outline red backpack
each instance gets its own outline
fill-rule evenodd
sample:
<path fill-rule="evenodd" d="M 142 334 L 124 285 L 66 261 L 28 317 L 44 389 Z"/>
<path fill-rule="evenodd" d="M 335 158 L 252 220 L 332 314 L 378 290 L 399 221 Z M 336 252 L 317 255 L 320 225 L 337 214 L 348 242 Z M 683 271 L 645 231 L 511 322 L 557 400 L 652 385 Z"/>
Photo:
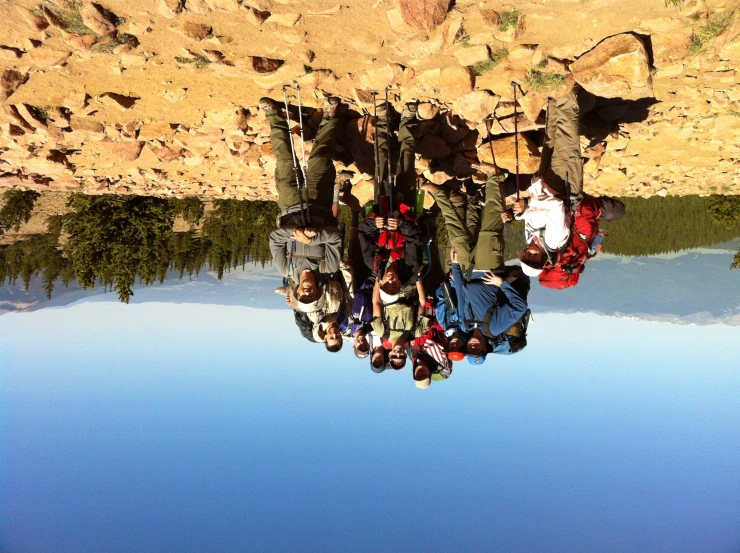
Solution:
<path fill-rule="evenodd" d="M 585 194 L 574 214 L 570 240 L 558 253 L 556 262 L 545 266 L 539 277 L 540 285 L 554 289 L 564 289 L 574 286 L 578 283 L 580 275 L 584 270 L 586 261 L 598 253 L 603 235 L 598 224 L 602 211 L 596 198 Z"/>

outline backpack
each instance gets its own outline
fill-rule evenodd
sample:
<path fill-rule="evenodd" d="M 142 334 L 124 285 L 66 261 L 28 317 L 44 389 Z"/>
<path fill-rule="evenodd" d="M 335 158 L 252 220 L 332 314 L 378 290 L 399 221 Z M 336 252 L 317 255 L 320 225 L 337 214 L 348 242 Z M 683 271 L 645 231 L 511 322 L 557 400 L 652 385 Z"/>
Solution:
<path fill-rule="evenodd" d="M 586 194 L 576 209 L 573 220 L 570 239 L 566 245 L 555 253 L 554 262 L 546 265 L 539 276 L 540 285 L 553 289 L 564 289 L 577 285 L 580 275 L 585 269 L 584 264 L 599 252 L 604 235 L 597 224 L 602 212 L 597 199 Z"/>
<path fill-rule="evenodd" d="M 526 336 L 528 325 L 531 319 L 531 310 L 527 309 L 525 313 L 515 324 L 520 326 L 520 336 L 513 336 L 503 333 L 488 340 L 493 353 L 507 355 L 513 354 L 522 350 L 527 345 Z"/>

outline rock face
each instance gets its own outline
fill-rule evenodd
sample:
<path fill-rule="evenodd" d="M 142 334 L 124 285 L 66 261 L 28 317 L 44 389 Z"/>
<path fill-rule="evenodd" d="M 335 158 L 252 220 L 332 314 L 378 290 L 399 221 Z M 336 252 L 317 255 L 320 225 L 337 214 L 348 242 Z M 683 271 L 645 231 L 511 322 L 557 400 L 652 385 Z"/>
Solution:
<path fill-rule="evenodd" d="M 572 64 L 570 68 L 576 81 L 588 91 L 597 96 L 608 98 L 622 98 L 628 100 L 635 100 L 654 97 L 648 54 L 642 40 L 634 34 L 626 33 L 607 38 Z"/>
<path fill-rule="evenodd" d="M 498 104 L 499 98 L 485 90 L 473 92 L 457 99 L 454 104 L 455 110 L 460 116 L 469 121 L 476 123 L 481 121 L 492 113 Z"/>
<path fill-rule="evenodd" d="M 399 0 L 399 7 L 404 21 L 409 25 L 423 31 L 430 32 L 443 23 L 446 18 L 450 2 L 447 0 Z"/>
<path fill-rule="evenodd" d="M 0 101 L 3 101 L 10 97 L 17 88 L 23 83 L 25 78 L 24 75 L 17 71 L 9 69 L 5 69 L 0 72 Z"/>
<path fill-rule="evenodd" d="M 538 170 L 540 162 L 540 154 L 534 142 L 526 135 L 519 133 L 519 165 L 520 173 L 531 174 Z M 501 139 L 493 140 L 493 146 L 497 166 L 512 172 L 516 170 L 516 152 L 515 137 L 512 135 Z M 478 148 L 478 157 L 482 163 L 493 165 L 490 147 L 488 143 L 483 143 Z M 486 168 L 487 171 L 493 171 Z"/>

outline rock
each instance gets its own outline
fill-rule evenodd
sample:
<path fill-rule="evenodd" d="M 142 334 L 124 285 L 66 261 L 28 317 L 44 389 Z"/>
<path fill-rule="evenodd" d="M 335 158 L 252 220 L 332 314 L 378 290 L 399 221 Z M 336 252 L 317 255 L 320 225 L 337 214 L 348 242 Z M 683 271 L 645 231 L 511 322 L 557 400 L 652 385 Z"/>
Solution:
<path fill-rule="evenodd" d="M 154 121 L 155 122 L 146 123 L 139 129 L 138 136 L 140 140 L 148 141 L 150 140 L 167 138 L 174 135 L 175 131 L 170 124 L 166 122 Z"/>
<path fill-rule="evenodd" d="M 692 42 L 693 31 L 689 26 L 676 29 L 669 33 L 661 33 L 651 34 L 651 41 L 653 56 L 653 63 L 658 69 L 662 69 L 670 65 L 683 59 L 687 54 Z"/>
<path fill-rule="evenodd" d="M 441 94 L 449 98 L 456 98 L 463 96 L 472 92 L 475 82 L 475 77 L 467 68 L 456 66 L 445 67 L 441 72 L 438 85 L 440 89 Z"/>
<path fill-rule="evenodd" d="M 27 76 L 13 69 L 5 69 L 0 72 L 0 101 L 4 101 L 12 95 L 26 80 Z"/>
<path fill-rule="evenodd" d="M 167 18 L 173 18 L 182 12 L 185 4 L 185 0 L 159 0 L 158 9 L 158 13 L 163 16 Z"/>
<path fill-rule="evenodd" d="M 430 32 L 443 23 L 447 16 L 447 12 L 450 4 L 449 0 L 398 0 L 399 8 L 404 20 L 409 25 L 424 32 Z"/>
<path fill-rule="evenodd" d="M 512 42 L 518 38 L 524 33 L 525 27 L 525 18 L 523 14 L 515 10 L 498 12 L 494 10 L 486 9 L 480 11 L 481 19 L 490 29 L 494 39 L 503 42 Z"/>
<path fill-rule="evenodd" d="M 386 16 L 392 32 L 398 36 L 405 36 L 414 35 L 418 33 L 416 29 L 410 25 L 405 21 L 401 10 L 394 8 L 392 8 L 386 11 Z"/>
<path fill-rule="evenodd" d="M 501 18 L 498 12 L 492 9 L 481 9 L 479 13 L 480 13 L 481 18 L 486 25 L 493 27 L 499 27 L 501 23 Z"/>
<path fill-rule="evenodd" d="M 461 46 L 454 54 L 460 64 L 464 66 L 472 66 L 476 64 L 490 60 L 490 55 L 488 46 L 484 45 L 477 46 Z"/>
<path fill-rule="evenodd" d="M 570 68 L 576 81 L 588 91 L 597 96 L 609 98 L 621 98 L 629 100 L 636 100 L 644 98 L 652 98 L 654 95 L 647 51 L 641 39 L 634 34 L 624 33 L 603 40 L 573 63 Z"/>
<path fill-rule="evenodd" d="M 238 10 L 240 6 L 238 0 L 205 0 L 206 4 L 213 10 L 217 10 L 232 11 Z"/>
<path fill-rule="evenodd" d="M 265 22 L 271 15 L 271 12 L 261 10 L 254 8 L 247 7 L 247 20 L 252 24 L 258 26 Z"/>
<path fill-rule="evenodd" d="M 133 108 L 135 104 L 140 98 L 111 92 L 108 92 L 101 95 L 98 99 L 103 103 L 107 105 L 117 107 L 126 110 Z"/>
<path fill-rule="evenodd" d="M 271 14 L 265 23 L 274 23 L 283 26 L 293 26 L 301 19 L 301 14 Z"/>
<path fill-rule="evenodd" d="M 37 68 L 46 68 L 53 67 L 64 64 L 73 53 L 69 49 L 59 50 L 46 46 L 40 47 L 30 51 L 26 54 L 26 58 Z"/>
<path fill-rule="evenodd" d="M 447 157 L 452 153 L 452 149 L 448 145 L 443 138 L 438 135 L 428 134 L 416 142 L 415 151 L 423 157 L 428 159 L 443 158 Z"/>
<path fill-rule="evenodd" d="M 162 147 L 156 147 L 152 148 L 153 154 L 162 162 L 170 162 L 175 161 L 183 156 L 183 150 L 179 149 L 176 150 L 166 146 Z"/>
<path fill-rule="evenodd" d="M 452 179 L 454 179 L 454 175 L 452 175 L 443 170 L 439 170 L 432 172 L 431 170 L 427 170 L 422 174 L 428 181 L 434 184 L 441 185 Z"/>
<path fill-rule="evenodd" d="M 100 35 L 110 34 L 116 32 L 116 23 L 112 20 L 115 16 L 105 10 L 99 4 L 91 3 L 83 6 L 79 12 L 85 26 Z"/>
<path fill-rule="evenodd" d="M 107 140 L 97 143 L 101 152 L 112 157 L 121 162 L 130 162 L 138 159 L 145 143 L 137 141 L 116 141 Z"/>
<path fill-rule="evenodd" d="M 187 21 L 180 25 L 179 29 L 185 36 L 198 41 L 206 39 L 212 34 L 213 30 L 211 26 L 204 24 Z"/>
<path fill-rule="evenodd" d="M 495 120 L 492 125 L 491 132 L 493 135 L 514 133 L 516 129 L 519 133 L 539 129 L 544 127 L 544 121 L 531 121 L 523 112 L 518 112 L 516 118 L 516 126 L 515 123 L 514 116 L 512 116 Z"/>
<path fill-rule="evenodd" d="M 374 67 L 365 71 L 360 78 L 360 82 L 363 89 L 380 91 L 383 90 L 393 82 L 395 75 L 395 66 L 388 64 L 378 67 Z"/>
<path fill-rule="evenodd" d="M 87 105 L 89 100 L 89 96 L 84 92 L 71 92 L 62 100 L 62 105 L 68 109 L 73 112 L 83 110 Z"/>
<path fill-rule="evenodd" d="M 624 116 L 627 111 L 627 104 L 617 103 L 619 104 L 614 104 L 608 105 L 603 108 L 599 109 L 598 114 L 601 119 L 606 122 L 615 121 L 619 119 Z"/>
<path fill-rule="evenodd" d="M 540 159 L 540 154 L 534 142 L 526 135 L 519 133 L 519 161 L 520 173 L 525 174 L 533 174 L 539 169 Z M 515 141 L 514 135 L 492 141 L 497 166 L 512 172 L 516 170 Z M 489 143 L 483 143 L 478 149 L 478 157 L 481 162 L 489 164 L 493 164 Z"/>
<path fill-rule="evenodd" d="M 437 105 L 427 102 L 423 102 L 418 105 L 418 109 L 417 114 L 418 118 L 424 120 L 431 120 L 436 116 L 439 111 L 439 107 Z"/>
<path fill-rule="evenodd" d="M 485 90 L 479 90 L 458 98 L 454 103 L 454 107 L 457 114 L 469 121 L 477 123 L 493 113 L 499 101 L 499 97 L 492 94 Z"/>
<path fill-rule="evenodd" d="M 356 184 L 352 188 L 352 194 L 358 199 L 361 204 L 364 204 L 374 199 L 374 181 L 371 179 L 366 179 Z"/>
<path fill-rule="evenodd" d="M 538 118 L 541 112 L 545 107 L 547 100 L 547 98 L 545 94 L 531 90 L 524 94 L 518 96 L 517 101 L 521 109 L 520 111 L 524 113 L 530 121 L 536 121 Z"/>
<path fill-rule="evenodd" d="M 455 144 L 464 139 L 470 130 L 461 119 L 459 116 L 450 112 L 445 112 L 437 119 L 439 124 L 439 133 L 448 144 Z"/>
<path fill-rule="evenodd" d="M 366 116 L 350 120 L 345 127 L 346 143 L 347 147 L 351 152 L 358 170 L 362 172 L 370 175 L 374 174 L 374 151 L 375 129 L 375 118 L 367 114 Z"/>
<path fill-rule="evenodd" d="M 284 60 L 255 56 L 249 56 L 251 67 L 255 72 L 264 74 L 265 73 L 272 73 L 278 70 L 285 62 Z"/>
<path fill-rule="evenodd" d="M 62 31 L 62 35 L 66 43 L 74 49 L 77 50 L 88 51 L 98 42 L 98 38 L 95 36 L 87 34 L 79 34 Z"/>
<path fill-rule="evenodd" d="M 466 178 L 472 176 L 476 171 L 470 159 L 461 153 L 457 153 L 454 158 L 453 166 L 452 167 L 452 171 L 457 177 Z"/>

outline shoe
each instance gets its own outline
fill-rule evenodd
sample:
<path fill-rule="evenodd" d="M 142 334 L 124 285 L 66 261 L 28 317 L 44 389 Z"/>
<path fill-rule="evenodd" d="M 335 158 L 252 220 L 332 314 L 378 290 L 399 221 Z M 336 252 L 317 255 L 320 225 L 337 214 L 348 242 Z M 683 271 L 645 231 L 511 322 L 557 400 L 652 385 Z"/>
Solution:
<path fill-rule="evenodd" d="M 334 96 L 330 96 L 325 99 L 323 107 L 323 120 L 329 120 L 334 119 L 338 114 L 341 103 L 340 99 Z"/>
<path fill-rule="evenodd" d="M 279 110 L 280 106 L 278 102 L 268 97 L 264 97 L 259 100 L 259 107 L 267 114 L 275 113 Z"/>
<path fill-rule="evenodd" d="M 418 110 L 418 102 L 407 102 L 401 114 L 401 119 L 416 119 Z"/>

